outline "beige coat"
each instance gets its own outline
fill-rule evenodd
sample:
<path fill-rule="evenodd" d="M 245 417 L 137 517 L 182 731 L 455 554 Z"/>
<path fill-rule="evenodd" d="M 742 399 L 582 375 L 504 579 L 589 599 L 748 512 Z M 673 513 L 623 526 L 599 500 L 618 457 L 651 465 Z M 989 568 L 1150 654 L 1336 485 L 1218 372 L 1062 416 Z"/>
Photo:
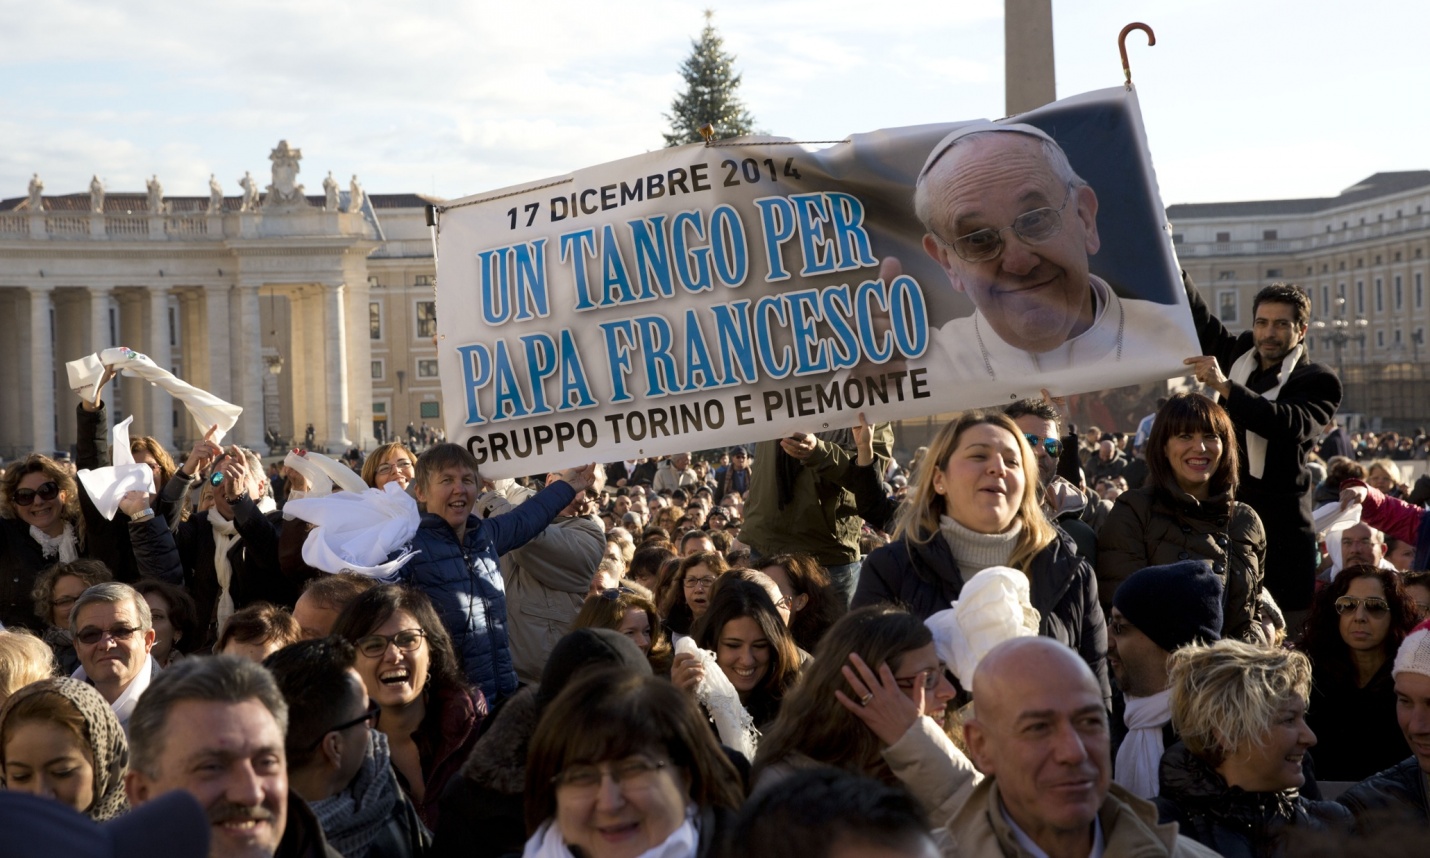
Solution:
<path fill-rule="evenodd" d="M 1098 814 L 1103 831 L 1105 845 L 1104 858 L 1219 858 L 1218 854 L 1196 842 L 1179 834 L 1176 824 L 1159 825 L 1156 806 L 1113 784 Z M 1000 811 L 996 779 L 989 778 L 978 785 L 947 826 L 952 842 L 944 847 L 944 855 L 959 858 L 1032 858 L 1017 843 L 1011 828 Z"/>

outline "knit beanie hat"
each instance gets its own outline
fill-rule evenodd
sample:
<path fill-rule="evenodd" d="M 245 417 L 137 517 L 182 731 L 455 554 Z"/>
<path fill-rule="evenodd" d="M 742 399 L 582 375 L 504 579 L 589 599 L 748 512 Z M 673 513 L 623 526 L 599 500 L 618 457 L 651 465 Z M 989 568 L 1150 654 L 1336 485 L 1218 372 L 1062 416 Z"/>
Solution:
<path fill-rule="evenodd" d="M 592 670 L 614 667 L 619 667 L 646 675 L 652 674 L 649 661 L 631 639 L 616 631 L 602 628 L 579 628 L 562 637 L 555 645 L 544 668 L 536 696 L 537 710 L 543 710 L 571 680 Z"/>
<path fill-rule="evenodd" d="M 1220 640 L 1223 620 L 1223 585 L 1207 560 L 1185 560 L 1170 565 L 1147 567 L 1128 577 L 1117 589 L 1113 597 L 1113 605 L 1124 617 L 1164 650 L 1170 652 L 1198 640 L 1208 643 Z"/>
<path fill-rule="evenodd" d="M 1405 672 L 1414 673 L 1430 677 L 1430 621 L 1426 621 L 1417 626 L 1404 640 L 1398 650 L 1392 670 L 1393 677 Z"/>

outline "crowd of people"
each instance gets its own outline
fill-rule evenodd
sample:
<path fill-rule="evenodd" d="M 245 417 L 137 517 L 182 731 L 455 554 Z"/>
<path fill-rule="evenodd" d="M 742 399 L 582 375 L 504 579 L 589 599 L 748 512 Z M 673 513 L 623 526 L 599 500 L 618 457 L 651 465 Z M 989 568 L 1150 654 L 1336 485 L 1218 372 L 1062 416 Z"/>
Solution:
<path fill-rule="evenodd" d="M 398 440 L 346 463 L 298 450 L 268 467 L 256 452 L 219 443 L 218 425 L 182 456 L 135 435 L 125 456 L 153 479 L 113 499 L 92 487 L 111 459 L 109 418 L 98 395 L 77 403 L 79 435 L 72 464 L 38 452 L 6 466 L 0 484 L 0 851 L 23 825 L 27 844 L 103 822 L 110 837 L 160 844 L 125 854 L 323 856 L 521 856 L 551 858 L 882 855 L 1037 856 L 1396 854 L 1430 825 L 1430 515 L 1398 464 L 1421 437 L 1348 438 L 1334 423 L 1340 381 L 1303 354 L 1310 302 L 1295 287 L 1271 286 L 1257 296 L 1252 330 L 1230 334 L 1186 283 L 1204 354 L 1186 361 L 1201 388 L 1169 395 L 1138 426 L 1079 430 L 1056 396 L 961 414 L 902 462 L 888 422 L 766 440 L 712 452 L 584 465 L 520 480 L 486 480 L 468 449 L 429 434 L 420 453 Z M 33 793 L 49 803 L 38 811 L 12 793 Z"/>

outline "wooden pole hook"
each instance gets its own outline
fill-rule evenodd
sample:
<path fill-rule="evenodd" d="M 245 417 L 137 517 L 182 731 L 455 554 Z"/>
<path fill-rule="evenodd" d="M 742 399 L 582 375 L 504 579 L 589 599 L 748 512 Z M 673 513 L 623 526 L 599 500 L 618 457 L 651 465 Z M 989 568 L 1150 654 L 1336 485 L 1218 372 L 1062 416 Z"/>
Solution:
<path fill-rule="evenodd" d="M 1141 30 L 1147 34 L 1149 46 L 1156 45 L 1156 40 L 1153 31 L 1146 23 L 1134 22 L 1123 27 L 1118 38 L 1118 46 L 1126 83 L 1130 88 L 1131 82 L 1131 75 L 1127 52 L 1126 43 L 1127 36 L 1134 30 Z"/>

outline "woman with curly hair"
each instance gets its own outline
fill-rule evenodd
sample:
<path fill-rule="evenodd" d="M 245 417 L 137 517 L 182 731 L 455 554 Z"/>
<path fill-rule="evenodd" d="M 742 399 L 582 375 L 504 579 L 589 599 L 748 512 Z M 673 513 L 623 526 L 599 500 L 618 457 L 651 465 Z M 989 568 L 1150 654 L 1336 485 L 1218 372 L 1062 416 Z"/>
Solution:
<path fill-rule="evenodd" d="M 588 597 L 572 623 L 572 630 L 583 628 L 604 628 L 614 630 L 631 639 L 646 657 L 655 675 L 669 675 L 673 653 L 670 639 L 662 627 L 654 602 L 648 590 L 632 583 L 622 583 L 615 588 L 603 590 Z"/>
<path fill-rule="evenodd" d="M 426 827 L 436 829 L 442 790 L 460 770 L 478 736 L 477 728 L 488 713 L 483 692 L 470 686 L 464 677 L 450 637 L 427 596 L 422 591 L 395 584 L 384 584 L 369 589 L 354 600 L 337 619 L 332 633 L 351 642 L 358 653 L 356 668 L 379 712 L 375 727 L 388 736 L 394 771 Z"/>
<path fill-rule="evenodd" d="M 1400 644 L 1418 621 L 1416 607 L 1404 590 L 1398 572 L 1364 565 L 1345 568 L 1332 582 L 1316 594 L 1300 648 L 1310 657 L 1314 670 L 1308 721 L 1321 740 L 1314 754 L 1317 779 L 1358 782 L 1403 760 L 1411 753 L 1397 721 L 1395 692 L 1391 669 Z"/>
<path fill-rule="evenodd" d="M 1160 792 L 1156 800 L 1162 822 L 1178 822 L 1180 833 L 1230 858 L 1285 855 L 1283 839 L 1289 828 L 1349 832 L 1352 822 L 1349 810 L 1333 802 L 1311 801 L 1298 793 L 1304 783 L 1303 758 L 1318 739 L 1305 720 L 1312 681 L 1310 661 L 1300 652 L 1269 649 L 1231 639 L 1208 645 L 1194 644 L 1177 649 L 1169 659 L 1171 721 L 1182 741 L 1168 749 L 1162 759 Z"/>
<path fill-rule="evenodd" d="M 712 552 L 701 552 L 678 559 L 671 577 L 664 586 L 665 593 L 660 604 L 666 624 L 675 635 L 684 636 L 692 633 L 692 626 L 708 611 L 716 584 L 729 568 L 723 556 Z M 673 640 L 680 639 L 673 635 Z"/>
<path fill-rule="evenodd" d="M 35 615 L 32 592 L 42 570 L 56 563 L 68 563 L 87 556 L 84 549 L 84 529 L 76 482 L 66 469 L 42 454 L 32 454 L 7 468 L 0 482 L 0 568 L 8 573 L 0 576 L 0 626 L 22 626 L 41 633 L 45 628 Z"/>
<path fill-rule="evenodd" d="M 765 559 L 758 569 L 773 580 L 788 603 L 791 616 L 789 624 L 791 633 L 800 649 L 813 653 L 826 631 L 845 613 L 843 603 L 832 587 L 827 571 L 808 554 L 778 554 Z"/>
<path fill-rule="evenodd" d="M 114 580 L 111 570 L 100 561 L 83 559 L 67 563 L 59 563 L 45 570 L 36 581 L 32 594 L 36 615 L 45 625 L 43 639 L 51 648 L 64 675 L 70 675 L 80 666 L 69 624 L 69 618 L 72 607 L 85 590 L 94 585 Z"/>

